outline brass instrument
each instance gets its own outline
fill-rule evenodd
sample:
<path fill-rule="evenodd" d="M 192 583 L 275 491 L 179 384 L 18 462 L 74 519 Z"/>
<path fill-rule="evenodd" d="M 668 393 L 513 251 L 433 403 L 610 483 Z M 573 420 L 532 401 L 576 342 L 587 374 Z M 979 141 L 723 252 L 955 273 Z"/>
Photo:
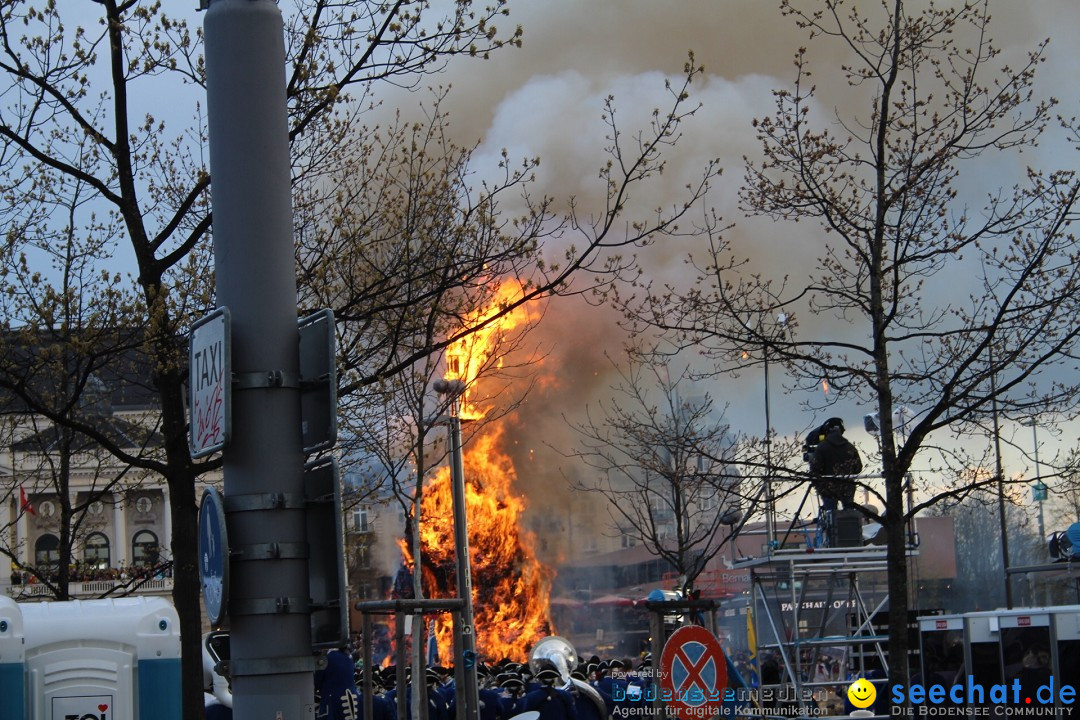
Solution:
<path fill-rule="evenodd" d="M 571 642 L 560 636 L 548 636 L 539 641 L 533 648 L 529 656 L 528 664 L 534 675 L 538 673 L 544 661 L 550 662 L 556 669 L 566 688 L 573 687 L 580 693 L 586 696 L 598 708 L 600 717 L 609 718 L 607 707 L 601 695 L 592 685 L 571 676 L 572 671 L 577 662 L 577 653 Z"/>

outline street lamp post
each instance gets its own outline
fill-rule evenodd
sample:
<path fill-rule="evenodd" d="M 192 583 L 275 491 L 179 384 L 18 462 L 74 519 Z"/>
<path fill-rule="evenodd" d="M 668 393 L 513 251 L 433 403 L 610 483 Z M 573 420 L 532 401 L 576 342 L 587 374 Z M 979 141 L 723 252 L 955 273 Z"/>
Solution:
<path fill-rule="evenodd" d="M 458 596 L 463 601 L 460 629 L 455 625 L 455 644 L 460 644 L 459 656 L 455 660 L 455 680 L 458 696 L 458 718 L 465 720 L 477 720 L 479 704 L 476 665 L 476 646 L 467 522 L 460 410 L 460 399 L 466 385 L 459 380 L 440 380 L 433 384 L 435 391 L 448 397 L 450 402 L 447 421 L 450 446 L 450 464 Z"/>
<path fill-rule="evenodd" d="M 1046 498 L 1046 486 L 1041 479 L 1041 471 L 1039 457 L 1039 448 L 1037 432 L 1037 423 L 1035 418 L 1029 418 L 1021 422 L 1022 426 L 1031 426 L 1033 434 L 1035 480 L 1033 487 L 1033 499 L 1037 502 L 1038 508 L 1038 526 L 1040 539 L 1045 539 L 1044 509 L 1043 504 Z"/>
<path fill-rule="evenodd" d="M 766 554 L 771 554 L 775 537 L 774 516 L 774 502 L 771 478 L 772 469 L 771 454 L 771 428 L 769 382 L 769 349 L 768 342 L 765 342 L 763 351 L 764 371 L 764 403 L 766 431 L 764 440 L 766 452 L 764 478 L 765 498 Z"/>
<path fill-rule="evenodd" d="M 906 446 L 910 435 L 909 423 L 914 417 L 912 411 L 903 404 L 894 409 L 893 418 L 894 433 L 899 432 L 902 444 Z M 907 501 L 908 527 L 908 540 L 910 544 L 915 545 L 915 533 L 913 478 L 910 467 L 905 474 L 905 482 Z"/>
<path fill-rule="evenodd" d="M 771 340 L 767 337 L 763 345 L 764 391 L 764 403 L 766 431 L 765 436 L 765 471 L 764 475 L 767 554 L 771 554 L 776 543 L 775 518 L 775 501 L 772 484 L 772 434 L 770 402 L 769 359 L 769 347 Z M 780 329 L 779 335 L 782 336 L 786 329 L 787 317 L 783 312 L 777 315 L 777 324 Z"/>
<path fill-rule="evenodd" d="M 1003 468 L 1002 462 L 999 418 L 995 368 L 993 357 L 993 346 L 990 345 L 990 365 L 991 405 L 995 461 L 995 468 L 998 502 L 998 514 L 1000 533 L 1000 544 L 1002 555 L 1003 574 L 1006 605 L 1008 609 L 1012 609 L 1014 605 L 1009 570 L 1009 551 L 1005 504 Z"/>

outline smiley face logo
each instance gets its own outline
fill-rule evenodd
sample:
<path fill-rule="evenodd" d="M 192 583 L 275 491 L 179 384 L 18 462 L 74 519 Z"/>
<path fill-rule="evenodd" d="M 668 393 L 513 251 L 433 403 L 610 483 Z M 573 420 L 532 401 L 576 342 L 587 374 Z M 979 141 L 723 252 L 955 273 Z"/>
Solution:
<path fill-rule="evenodd" d="M 860 678 L 851 684 L 847 691 L 847 696 L 852 705 L 863 710 L 873 704 L 876 698 L 876 689 L 874 685 L 864 678 Z"/>

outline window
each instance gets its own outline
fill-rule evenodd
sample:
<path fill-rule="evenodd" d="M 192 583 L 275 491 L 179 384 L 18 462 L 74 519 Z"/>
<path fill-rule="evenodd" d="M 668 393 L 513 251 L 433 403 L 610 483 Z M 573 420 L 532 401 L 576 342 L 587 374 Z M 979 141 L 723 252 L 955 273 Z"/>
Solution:
<path fill-rule="evenodd" d="M 132 542 L 132 564 L 138 566 L 150 566 L 155 564 L 159 561 L 160 550 L 157 537 L 153 532 L 146 530 L 142 530 L 134 535 Z"/>
<path fill-rule="evenodd" d="M 370 569 L 370 548 L 366 545 L 362 544 L 357 546 L 356 551 L 356 565 L 358 569 Z"/>
<path fill-rule="evenodd" d="M 637 538 L 629 530 L 623 529 L 621 532 L 621 548 L 630 548 L 636 546 L 637 542 Z"/>
<path fill-rule="evenodd" d="M 35 563 L 38 568 L 50 568 L 54 570 L 58 568 L 60 555 L 59 550 L 60 544 L 59 540 L 55 535 L 49 534 L 45 534 L 38 538 L 35 544 Z"/>
<path fill-rule="evenodd" d="M 355 532 L 364 533 L 371 532 L 370 508 L 365 505 L 358 505 L 353 512 L 353 524 Z"/>
<path fill-rule="evenodd" d="M 657 525 L 674 521 L 674 510 L 670 504 L 663 498 L 653 498 L 650 504 L 651 505 L 652 519 L 653 523 Z"/>
<path fill-rule="evenodd" d="M 84 561 L 87 567 L 104 570 L 110 568 L 110 544 L 108 539 L 103 533 L 93 533 L 88 536 L 84 546 Z"/>

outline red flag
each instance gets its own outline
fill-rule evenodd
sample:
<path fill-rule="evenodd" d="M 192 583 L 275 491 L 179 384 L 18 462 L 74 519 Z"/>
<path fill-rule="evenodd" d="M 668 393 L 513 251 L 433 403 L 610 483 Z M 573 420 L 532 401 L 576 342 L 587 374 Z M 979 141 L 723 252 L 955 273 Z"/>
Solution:
<path fill-rule="evenodd" d="M 21 507 L 23 511 L 36 516 L 36 511 L 30 502 L 25 492 L 25 489 L 20 484 L 20 497 Z"/>

